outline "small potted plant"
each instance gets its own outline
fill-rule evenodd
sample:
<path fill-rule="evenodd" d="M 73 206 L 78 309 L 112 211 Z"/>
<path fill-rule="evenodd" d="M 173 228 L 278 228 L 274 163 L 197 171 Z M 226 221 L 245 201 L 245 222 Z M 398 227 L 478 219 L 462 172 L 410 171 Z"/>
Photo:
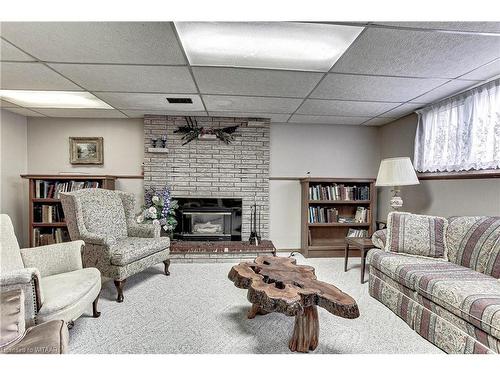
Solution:
<path fill-rule="evenodd" d="M 138 215 L 136 219 L 138 223 L 150 222 L 156 225 L 160 225 L 167 236 L 172 237 L 173 231 L 177 225 L 177 221 L 175 217 L 175 211 L 178 207 L 178 203 L 176 200 L 172 200 L 170 189 L 167 187 L 161 189 L 150 188 L 145 191 L 144 205 L 141 212 Z"/>

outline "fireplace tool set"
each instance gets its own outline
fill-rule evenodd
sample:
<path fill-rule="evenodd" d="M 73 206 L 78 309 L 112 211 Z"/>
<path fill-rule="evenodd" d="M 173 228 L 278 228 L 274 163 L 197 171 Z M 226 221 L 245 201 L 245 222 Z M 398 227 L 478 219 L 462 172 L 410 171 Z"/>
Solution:
<path fill-rule="evenodd" d="M 260 244 L 261 238 L 260 232 L 261 218 L 261 207 L 256 205 L 255 201 L 254 204 L 251 208 L 251 215 L 250 220 L 251 218 L 250 225 L 251 231 L 249 239 L 249 243 L 257 246 Z M 258 214 L 258 222 L 257 219 L 257 212 Z"/>

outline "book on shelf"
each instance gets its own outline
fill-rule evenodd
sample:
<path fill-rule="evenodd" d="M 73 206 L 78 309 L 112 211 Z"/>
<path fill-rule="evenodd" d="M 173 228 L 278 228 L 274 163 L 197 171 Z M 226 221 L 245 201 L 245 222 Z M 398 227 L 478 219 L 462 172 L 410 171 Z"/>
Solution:
<path fill-rule="evenodd" d="M 350 228 L 348 232 L 347 237 L 368 237 L 368 230 L 364 229 L 358 229 Z"/>
<path fill-rule="evenodd" d="M 370 200 L 370 190 L 369 186 L 364 185 L 360 186 L 347 186 L 343 184 L 338 184 L 334 183 L 329 185 L 320 185 L 322 184 L 314 185 L 309 187 L 309 200 L 331 200 L 335 201 L 340 200 Z"/>
<path fill-rule="evenodd" d="M 362 207 L 358 206 L 355 214 L 354 221 L 358 223 L 367 223 L 369 222 L 370 214 L 370 210 L 364 207 Z"/>
<path fill-rule="evenodd" d="M 43 205 L 35 204 L 33 210 L 33 221 L 36 223 L 57 223 L 64 222 L 64 215 L 63 211 L 62 206 L 58 205 Z"/>
<path fill-rule="evenodd" d="M 42 180 L 35 180 L 35 198 L 53 198 L 58 199 L 60 198 L 59 193 L 62 192 L 70 192 L 78 190 L 85 188 L 99 188 L 101 184 L 97 181 L 75 181 L 57 182 Z"/>
<path fill-rule="evenodd" d="M 67 230 L 60 228 L 55 228 L 43 231 L 39 228 L 34 228 L 33 231 L 33 237 L 32 235 L 33 242 L 32 246 L 34 247 L 66 242 L 70 241 L 69 234 Z"/>
<path fill-rule="evenodd" d="M 368 223 L 370 216 L 370 210 L 363 207 L 357 207 L 356 212 L 353 216 L 339 215 L 339 211 L 335 208 L 329 207 L 313 206 L 309 206 L 309 224 L 322 223 L 364 223 Z"/>

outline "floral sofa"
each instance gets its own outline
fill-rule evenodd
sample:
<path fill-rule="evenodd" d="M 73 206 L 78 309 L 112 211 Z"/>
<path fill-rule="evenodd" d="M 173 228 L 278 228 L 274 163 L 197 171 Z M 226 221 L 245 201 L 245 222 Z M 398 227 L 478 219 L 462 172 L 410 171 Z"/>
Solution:
<path fill-rule="evenodd" d="M 369 285 L 369 294 L 384 304 L 401 318 L 420 335 L 447 353 L 500 353 L 500 217 L 454 217 L 449 219 L 445 234 L 448 261 L 396 254 L 386 251 L 386 230 L 374 232 L 373 241 L 378 248 L 370 250 L 367 258 L 370 264 Z"/>

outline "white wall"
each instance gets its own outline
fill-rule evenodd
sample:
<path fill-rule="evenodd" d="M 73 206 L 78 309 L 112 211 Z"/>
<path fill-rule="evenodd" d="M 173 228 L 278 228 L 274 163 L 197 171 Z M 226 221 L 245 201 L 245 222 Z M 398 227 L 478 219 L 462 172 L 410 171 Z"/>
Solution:
<path fill-rule="evenodd" d="M 26 117 L 3 110 L 0 111 L 0 166 L 1 170 L 0 177 L 0 212 L 9 215 L 13 223 L 15 232 L 21 247 L 26 247 L 28 244 L 28 182 L 19 176 L 27 172 L 27 121 Z"/>
<path fill-rule="evenodd" d="M 129 175 L 140 175 L 144 154 L 144 136 L 142 119 L 91 119 L 69 118 L 28 118 L 28 170 L 32 175 L 41 173 L 54 174 L 61 172 L 81 172 L 90 174 Z M 69 137 L 104 137 L 104 164 L 100 166 L 72 166 L 69 161 Z M 143 180 L 133 179 L 118 179 L 116 189 L 135 193 L 138 199 L 138 203 L 142 202 L 143 196 Z"/>
<path fill-rule="evenodd" d="M 279 124 L 271 124 L 270 177 L 305 177 L 309 170 L 314 177 L 365 178 L 375 177 L 378 169 L 380 154 L 378 139 L 378 129 L 373 127 L 327 125 Z M 270 185 L 270 237 L 278 249 L 300 249 L 300 183 L 296 180 L 271 180 Z"/>
<path fill-rule="evenodd" d="M 500 216 L 500 179 L 476 179 L 472 180 L 423 180 L 418 186 L 402 187 L 402 197 L 404 201 L 404 210 L 416 213 L 435 215 L 447 217 L 458 215 L 495 215 Z M 380 128 L 380 135 L 381 158 L 408 156 L 413 160 L 414 141 L 417 121 L 416 115 L 410 115 Z M 379 188 L 378 200 L 379 214 L 379 219 L 385 220 L 389 211 L 390 188 Z"/>

